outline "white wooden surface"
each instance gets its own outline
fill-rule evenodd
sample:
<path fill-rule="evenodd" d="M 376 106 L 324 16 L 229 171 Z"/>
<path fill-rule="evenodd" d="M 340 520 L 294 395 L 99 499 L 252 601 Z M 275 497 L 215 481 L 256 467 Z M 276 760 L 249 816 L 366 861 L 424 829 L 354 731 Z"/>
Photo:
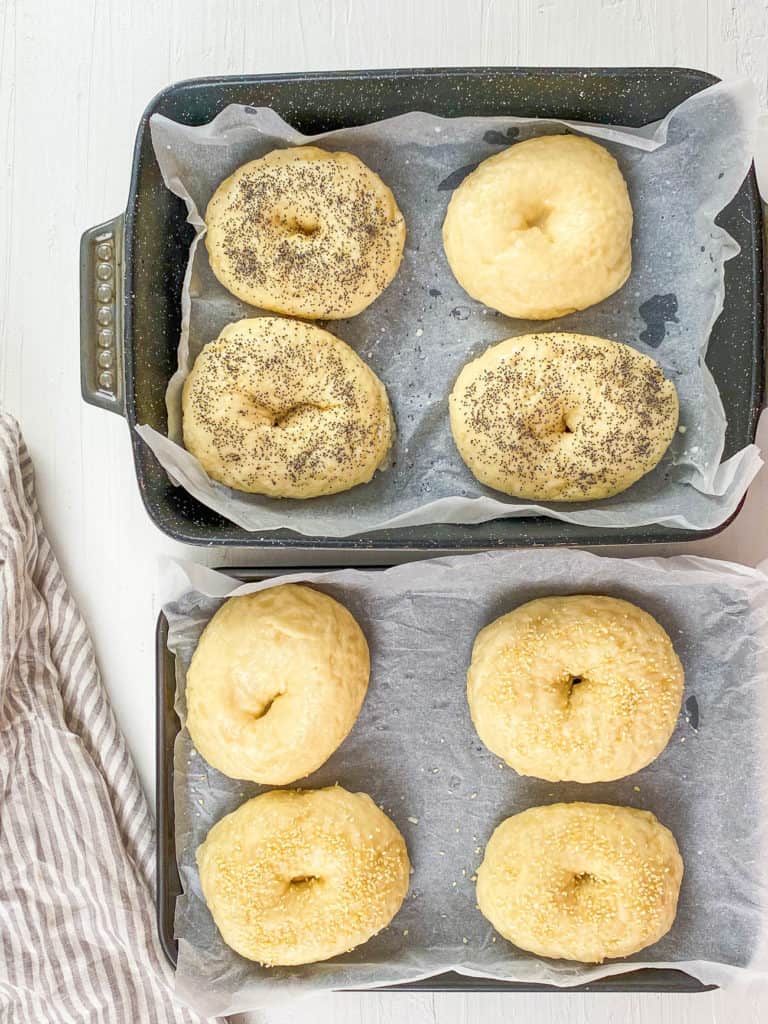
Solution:
<path fill-rule="evenodd" d="M 148 792 L 153 792 L 153 631 L 157 609 L 157 558 L 161 553 L 182 554 L 220 564 L 225 556 L 180 548 L 157 532 L 144 515 L 135 483 L 125 422 L 83 405 L 79 399 L 77 246 L 81 231 L 124 208 L 135 127 L 149 98 L 166 84 L 187 77 L 225 73 L 445 65 L 676 65 L 702 68 L 723 76 L 746 73 L 758 84 L 765 103 L 768 86 L 768 2 L 764 0 L 225 0 L 69 0 L 0 0 L 0 402 L 19 418 L 36 465 L 39 497 L 52 541 L 92 631 L 104 677 Z M 768 1019 L 768 990 L 693 996 L 502 996 L 343 994 L 270 1014 L 271 1021 L 385 1024 L 390 1021 L 499 1024 L 503 1021 L 665 1024 L 705 1021 L 754 1024 Z M 738 521 L 719 537 L 685 549 L 755 564 L 768 555 L 764 511 L 768 498 L 768 471 L 759 478 Z"/>

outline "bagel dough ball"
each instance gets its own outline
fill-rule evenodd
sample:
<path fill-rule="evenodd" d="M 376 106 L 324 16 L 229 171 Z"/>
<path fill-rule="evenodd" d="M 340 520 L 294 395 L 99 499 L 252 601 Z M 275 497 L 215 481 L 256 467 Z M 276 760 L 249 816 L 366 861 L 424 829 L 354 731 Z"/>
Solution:
<path fill-rule="evenodd" d="M 587 138 L 573 135 L 542 136 L 518 143 L 482 162 L 456 189 L 449 204 L 443 227 L 444 248 L 450 267 L 459 284 L 474 298 L 511 317 L 543 321 L 597 304 L 620 288 L 630 275 L 633 214 L 627 187 L 618 164 L 608 150 Z"/>
<path fill-rule="evenodd" d="M 340 339 L 312 324 L 274 317 L 260 317 L 227 324 L 217 339 L 203 348 L 184 384 L 182 399 L 184 444 L 211 478 L 237 490 L 270 496 L 304 499 L 337 493 L 370 481 L 377 469 L 385 463 L 394 435 L 392 414 L 384 385 L 362 359 Z"/>
<path fill-rule="evenodd" d="M 648 613 L 626 601 L 604 596 L 580 595 L 540 598 L 524 604 L 485 627 L 476 637 L 467 678 L 467 694 L 472 720 L 483 743 L 520 774 L 552 781 L 598 782 L 618 779 L 644 768 L 664 750 L 675 727 L 683 696 L 684 672 L 667 632 Z"/>
<path fill-rule="evenodd" d="M 329 152 L 310 145 L 273 151 L 242 166 L 218 186 L 206 209 L 206 242 L 211 268 L 222 285 L 245 303 L 268 310 L 311 319 L 338 319 L 354 316 L 370 304 L 390 283 L 399 269 L 405 242 L 405 221 L 388 186 L 358 158 L 345 152 Z"/>
<path fill-rule="evenodd" d="M 592 963 L 630 955 L 656 942 L 668 932 L 674 922 L 684 866 L 673 834 L 650 812 L 625 807 L 588 803 L 562 803 L 532 808 L 507 819 L 494 830 L 477 873 L 477 902 L 481 911 L 501 935 L 520 948 L 540 956 Z"/>
<path fill-rule="evenodd" d="M 226 600 L 203 631 L 189 667 L 186 680 L 187 728 L 197 749 L 209 764 L 230 777 L 271 785 L 284 785 L 306 776 L 323 765 L 349 733 L 359 713 L 368 687 L 370 664 L 368 644 L 356 620 L 344 606 L 326 594 L 300 584 L 287 584 Z"/>
<path fill-rule="evenodd" d="M 607 498 L 627 489 L 659 463 L 676 432 L 679 412 L 676 388 L 654 360 L 624 344 L 580 334 L 552 333 L 514 337 L 495 345 L 460 371 L 448 403 L 453 438 L 464 462 L 482 484 L 518 498 L 541 501 L 589 501 Z"/>
<path fill-rule="evenodd" d="M 359 946 L 389 924 L 399 909 L 408 890 L 410 865 L 405 841 L 396 827 L 366 793 L 353 794 L 337 786 L 313 791 L 271 791 L 251 799 L 215 824 L 197 852 L 200 881 L 207 905 L 225 942 L 242 956 L 267 966 L 304 964 L 325 960 Z"/>

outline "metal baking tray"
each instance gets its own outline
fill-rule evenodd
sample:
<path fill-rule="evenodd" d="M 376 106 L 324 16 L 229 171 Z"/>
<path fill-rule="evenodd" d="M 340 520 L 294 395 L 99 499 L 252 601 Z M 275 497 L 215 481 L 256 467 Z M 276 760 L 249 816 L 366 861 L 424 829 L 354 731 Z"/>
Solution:
<path fill-rule="evenodd" d="M 175 539 L 192 544 L 246 546 L 264 548 L 453 551 L 509 546 L 669 542 L 698 538 L 709 534 L 654 525 L 628 529 L 600 530 L 543 517 L 503 519 L 477 525 L 434 525 L 381 531 L 346 538 L 304 537 L 286 530 L 249 534 L 175 487 L 133 429 L 138 422 L 166 431 L 165 388 L 175 366 L 181 314 L 180 295 L 192 234 L 183 202 L 165 188 L 153 153 L 148 126 L 154 112 L 187 124 L 204 124 L 230 103 L 271 106 L 301 132 L 314 133 L 368 122 L 417 109 L 444 115 L 512 115 L 554 117 L 637 126 L 660 119 L 680 102 L 718 80 L 702 71 L 668 68 L 471 68 L 366 71 L 195 79 L 175 84 L 156 95 L 143 114 L 138 128 L 126 212 L 85 232 L 81 242 L 81 378 L 84 401 L 127 417 L 139 489 L 149 516 L 161 530 Z M 762 209 L 753 172 L 718 221 L 739 243 L 740 253 L 726 264 L 725 307 L 713 330 L 706 360 L 719 387 L 727 415 L 726 458 L 753 441 L 763 396 L 764 296 Z"/>
<path fill-rule="evenodd" d="M 156 629 L 156 859 L 157 866 L 156 903 L 158 932 L 162 948 L 171 966 L 175 968 L 177 959 L 177 944 L 174 934 L 175 899 L 182 894 L 176 859 L 174 806 L 174 742 L 181 726 L 174 707 L 176 680 L 174 655 L 167 648 L 168 622 L 161 612 Z M 610 977 L 580 986 L 564 989 L 539 983 L 502 982 L 493 979 L 473 978 L 450 972 L 412 982 L 379 989 L 383 991 L 530 992 L 702 992 L 711 990 L 717 986 L 707 986 L 682 971 L 670 969 L 646 969 Z M 221 569 L 228 574 L 244 583 L 285 573 L 253 569 Z"/>

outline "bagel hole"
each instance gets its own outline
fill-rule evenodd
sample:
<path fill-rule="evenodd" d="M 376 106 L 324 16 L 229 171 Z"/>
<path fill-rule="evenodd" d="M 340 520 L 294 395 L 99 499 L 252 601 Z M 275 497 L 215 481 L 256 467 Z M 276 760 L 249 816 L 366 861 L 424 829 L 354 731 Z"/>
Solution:
<path fill-rule="evenodd" d="M 298 403 L 273 418 L 272 426 L 278 428 L 283 428 L 294 418 L 304 413 L 312 410 L 316 410 L 322 412 L 331 407 L 309 402 L 302 403 Z"/>
<path fill-rule="evenodd" d="M 575 696 L 575 688 L 585 681 L 584 677 L 580 675 L 570 675 L 565 682 L 565 700 L 567 705 Z"/>
<path fill-rule="evenodd" d="M 525 225 L 527 229 L 540 228 L 544 225 L 549 218 L 550 213 L 548 209 L 542 208 L 543 209 L 532 215 L 527 215 L 525 219 Z"/>
<path fill-rule="evenodd" d="M 582 872 L 574 875 L 573 880 L 574 885 L 579 886 L 596 880 L 596 877 L 592 874 L 588 872 Z"/>
<path fill-rule="evenodd" d="M 264 705 L 257 711 L 253 713 L 253 718 L 256 720 L 260 719 L 266 716 L 273 706 L 278 698 L 281 694 L 278 693 L 264 703 Z"/>
<path fill-rule="evenodd" d="M 308 217 L 304 218 L 295 216 L 289 216 L 282 219 L 281 223 L 288 233 L 309 238 L 318 233 L 320 229 L 320 225 L 317 220 Z"/>
<path fill-rule="evenodd" d="M 573 413 L 565 413 L 563 416 L 561 428 L 563 434 L 573 434 L 575 431 L 577 423 Z"/>
<path fill-rule="evenodd" d="M 305 886 L 319 880 L 318 876 L 310 875 L 304 875 L 302 876 L 297 876 L 290 879 L 289 884 L 292 886 Z"/>
<path fill-rule="evenodd" d="M 552 211 L 547 204 L 538 205 L 534 204 L 529 209 L 520 214 L 520 229 L 524 231 L 531 230 L 536 228 L 543 229 L 550 217 Z"/>

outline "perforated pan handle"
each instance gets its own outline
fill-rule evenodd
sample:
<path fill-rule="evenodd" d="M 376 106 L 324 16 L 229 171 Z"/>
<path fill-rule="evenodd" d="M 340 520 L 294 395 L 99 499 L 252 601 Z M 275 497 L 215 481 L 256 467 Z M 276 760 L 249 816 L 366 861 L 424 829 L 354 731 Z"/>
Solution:
<path fill-rule="evenodd" d="M 80 243 L 80 290 L 81 390 L 83 399 L 90 404 L 123 415 L 125 410 L 123 359 L 123 239 L 124 215 L 120 214 L 112 219 L 85 231 Z"/>

